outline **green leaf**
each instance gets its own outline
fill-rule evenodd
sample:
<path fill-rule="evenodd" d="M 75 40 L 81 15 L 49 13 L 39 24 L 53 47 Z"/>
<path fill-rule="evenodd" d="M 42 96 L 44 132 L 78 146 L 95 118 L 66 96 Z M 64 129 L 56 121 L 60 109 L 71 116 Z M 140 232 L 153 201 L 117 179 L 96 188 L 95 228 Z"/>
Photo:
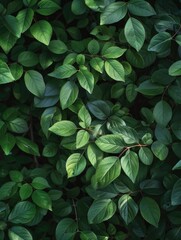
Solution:
<path fill-rule="evenodd" d="M 101 120 L 105 120 L 106 119 L 110 116 L 111 112 L 111 108 L 110 107 L 105 101 L 99 100 L 94 100 L 96 101 L 88 102 L 87 107 L 88 105 L 88 108 L 93 115 L 97 118 Z"/>
<path fill-rule="evenodd" d="M 84 66 L 79 69 L 81 70 L 77 72 L 77 76 L 79 83 L 81 86 L 83 88 L 89 93 L 91 94 L 94 88 L 95 81 L 94 78 L 93 74 Z"/>
<path fill-rule="evenodd" d="M 48 143 L 48 144 L 44 146 L 43 150 L 42 155 L 49 158 L 49 157 L 53 157 L 57 154 L 58 148 L 57 150 L 57 145 L 54 143 Z"/>
<path fill-rule="evenodd" d="M 35 177 L 32 182 L 31 184 L 33 188 L 40 190 L 47 189 L 45 188 L 50 188 L 50 186 L 48 182 L 45 178 L 41 177 Z"/>
<path fill-rule="evenodd" d="M 172 123 L 174 124 L 171 125 L 171 128 L 175 136 L 180 140 L 181 140 L 181 128 L 180 121 L 176 121 Z"/>
<path fill-rule="evenodd" d="M 124 83 L 125 79 L 125 74 L 124 69 L 122 64 L 116 60 L 108 60 L 106 61 L 105 62 L 105 70 L 108 75 L 108 76 L 117 81 L 123 81 Z"/>
<path fill-rule="evenodd" d="M 30 8 L 25 8 L 27 9 L 24 9 L 18 12 L 17 19 L 19 22 L 20 28 L 22 33 L 23 33 L 28 30 L 31 25 L 31 24 L 33 20 L 34 15 L 34 11 Z"/>
<path fill-rule="evenodd" d="M 85 130 L 80 130 L 77 132 L 76 141 L 76 147 L 77 149 L 82 147 L 86 145 L 89 141 L 89 137 L 90 137 L 89 133 Z"/>
<path fill-rule="evenodd" d="M 121 159 L 121 164 L 122 168 L 125 173 L 132 181 L 134 183 L 138 174 L 139 168 L 139 162 L 137 154 L 135 152 L 128 150 L 125 155 Z"/>
<path fill-rule="evenodd" d="M 180 240 L 181 236 L 181 228 L 179 227 L 174 227 L 173 229 L 169 230 L 167 234 L 165 239 L 168 240 L 172 239 L 173 240 Z"/>
<path fill-rule="evenodd" d="M 121 197 L 120 198 L 118 202 L 118 208 L 121 216 L 126 224 L 127 225 L 133 221 L 136 216 L 138 212 L 138 207 L 134 200 L 133 201 L 132 197 L 126 194 L 125 194 Z"/>
<path fill-rule="evenodd" d="M 153 51 L 158 53 L 163 52 L 168 49 L 169 49 L 172 38 L 170 34 L 171 33 L 165 32 L 161 32 L 157 34 L 153 37 L 152 38 L 148 46 L 148 51 Z"/>
<path fill-rule="evenodd" d="M 25 84 L 28 90 L 33 94 L 38 97 L 42 97 L 44 95 L 45 89 L 45 85 L 43 77 L 40 73 L 34 70 L 30 70 L 26 72 L 24 78 Z"/>
<path fill-rule="evenodd" d="M 32 67 L 38 64 L 39 60 L 37 54 L 34 53 L 30 51 L 24 51 L 20 53 L 18 57 L 18 62 L 22 65 L 26 67 Z"/>
<path fill-rule="evenodd" d="M 86 166 L 86 160 L 82 154 L 78 153 L 75 153 L 70 155 L 66 162 L 66 169 L 68 177 L 69 178 L 77 176 L 81 174 L 85 168 Z"/>
<path fill-rule="evenodd" d="M 119 126 L 115 128 L 110 127 L 110 131 L 111 129 L 112 133 L 117 134 L 119 134 L 122 138 L 126 144 L 131 144 L 138 143 L 139 141 L 137 133 L 133 128 L 124 126 Z"/>
<path fill-rule="evenodd" d="M 17 18 L 11 15 L 5 15 L 4 17 L 3 15 L 2 22 L 2 23 L 8 31 L 12 33 L 15 37 L 20 38 L 21 34 L 21 28 L 20 23 L 17 19 Z"/>
<path fill-rule="evenodd" d="M 24 119 L 20 118 L 16 118 L 8 122 L 8 127 L 10 131 L 17 133 L 23 133 L 27 132 L 29 128 L 27 123 Z"/>
<path fill-rule="evenodd" d="M 88 46 L 87 47 L 90 54 L 98 54 L 99 50 L 100 50 L 100 46 L 98 41 L 94 39 L 92 39 L 88 44 Z"/>
<path fill-rule="evenodd" d="M 140 211 L 142 216 L 147 222 L 156 227 L 158 227 L 159 219 L 160 221 L 160 209 L 158 205 L 154 199 L 147 197 L 143 197 L 140 203 Z"/>
<path fill-rule="evenodd" d="M 152 6 L 146 1 L 140 0 L 130 0 L 128 3 L 128 9 L 130 13 L 135 15 L 138 16 L 148 17 L 154 15 L 156 15 L 156 13 Z"/>
<path fill-rule="evenodd" d="M 168 154 L 168 148 L 165 146 L 166 145 L 158 141 L 156 141 L 151 145 L 151 149 L 153 153 L 157 158 L 161 160 L 165 160 Z"/>
<path fill-rule="evenodd" d="M 29 231 L 25 228 L 20 226 L 15 226 L 11 227 L 8 231 L 8 234 L 9 240 L 33 240 L 32 236 Z"/>
<path fill-rule="evenodd" d="M 102 51 L 102 54 L 104 58 L 118 58 L 123 55 L 126 51 L 128 49 L 117 47 L 118 46 L 114 46 L 104 49 L 104 51 Z"/>
<path fill-rule="evenodd" d="M 78 113 L 78 115 L 79 119 L 83 122 L 86 128 L 90 126 L 91 125 L 91 121 L 92 121 L 91 117 L 88 111 L 85 106 L 82 106 Z"/>
<path fill-rule="evenodd" d="M 36 9 L 36 12 L 44 16 L 48 16 L 51 15 L 57 11 L 60 10 L 60 7 L 56 2 L 48 0 L 42 0 L 38 2 L 38 7 L 40 8 Z"/>
<path fill-rule="evenodd" d="M 127 12 L 127 4 L 124 2 L 120 1 L 118 2 L 112 3 L 107 6 L 101 14 L 100 21 L 100 25 L 109 24 L 111 24 L 119 21 L 124 18 Z"/>
<path fill-rule="evenodd" d="M 83 240 L 97 240 L 97 237 L 94 232 L 90 231 L 82 231 L 80 234 L 80 239 Z"/>
<path fill-rule="evenodd" d="M 134 101 L 137 95 L 137 91 L 136 90 L 137 86 L 134 84 L 128 84 L 126 88 L 126 97 L 127 99 L 130 103 Z"/>
<path fill-rule="evenodd" d="M 20 187 L 19 194 L 22 201 L 28 199 L 31 195 L 33 191 L 33 190 L 30 184 L 26 183 L 24 184 Z"/>
<path fill-rule="evenodd" d="M 50 197 L 47 192 L 46 192 L 42 190 L 35 190 L 32 195 L 32 199 L 33 201 L 38 207 L 52 211 L 52 201 Z"/>
<path fill-rule="evenodd" d="M 9 52 L 15 44 L 18 38 L 12 34 L 13 33 L 7 31 L 5 27 L 1 28 L 1 35 L 0 42 L 0 46 L 7 55 Z"/>
<path fill-rule="evenodd" d="M 18 203 L 17 203 L 11 212 L 8 218 L 9 221 L 16 224 L 20 223 L 21 224 L 25 224 L 31 221 L 35 216 L 36 212 L 36 208 L 34 204 L 28 201 L 23 201 Z"/>
<path fill-rule="evenodd" d="M 9 83 L 15 81 L 15 79 L 12 74 L 7 64 L 4 62 L 0 60 L 0 84 L 4 84 Z"/>
<path fill-rule="evenodd" d="M 79 89 L 76 84 L 72 81 L 67 81 L 62 87 L 60 91 L 60 103 L 63 110 L 67 108 L 73 104 L 76 100 L 78 96 L 79 92 Z"/>
<path fill-rule="evenodd" d="M 11 170 L 9 173 L 10 179 L 14 182 L 18 182 L 16 183 L 22 182 L 24 178 L 22 173 L 20 171 L 16 170 Z"/>
<path fill-rule="evenodd" d="M 171 195 L 171 204 L 174 206 L 181 205 L 181 179 L 180 179 L 176 181 L 173 187 Z"/>
<path fill-rule="evenodd" d="M 116 210 L 116 204 L 110 199 L 101 199 L 99 200 L 95 200 L 90 207 L 88 211 L 88 213 L 87 218 L 88 216 L 88 222 L 91 224 L 98 224 L 109 219 L 115 214 Z"/>
<path fill-rule="evenodd" d="M 100 58 L 98 57 L 94 57 L 96 58 L 93 58 L 90 60 L 90 64 L 93 69 L 100 73 L 103 73 L 104 61 Z"/>
<path fill-rule="evenodd" d="M 44 20 L 39 20 L 39 21 L 35 23 L 31 26 L 30 31 L 34 38 L 38 40 L 40 42 L 48 46 L 49 45 L 53 30 L 52 31 L 52 27 L 48 21 Z"/>
<path fill-rule="evenodd" d="M 164 88 L 162 85 L 160 85 L 150 82 L 149 80 L 142 82 L 136 90 L 137 91 L 140 93 L 142 93 L 144 95 L 149 96 L 153 96 L 160 95 L 162 92 L 163 94 Z"/>
<path fill-rule="evenodd" d="M 98 138 L 95 143 L 96 143 L 97 146 L 103 151 L 109 153 L 119 153 L 124 149 L 125 145 L 125 144 L 122 138 L 119 134 L 108 134 L 110 135 L 105 135 Z"/>
<path fill-rule="evenodd" d="M 132 17 L 130 17 L 126 23 L 124 30 L 124 32 L 127 42 L 134 48 L 138 51 L 141 49 L 144 43 L 146 35 L 145 32 L 145 30 L 142 23 L 138 20 Z"/>
<path fill-rule="evenodd" d="M 181 74 L 181 60 L 175 62 L 170 66 L 168 72 L 169 70 L 169 75 L 172 76 L 180 76 Z"/>
<path fill-rule="evenodd" d="M 50 41 L 50 42 L 48 46 L 48 49 L 55 54 L 62 54 L 66 52 L 67 52 L 68 49 L 64 42 L 60 40 L 54 40 Z"/>
<path fill-rule="evenodd" d="M 36 156 L 40 156 L 38 145 L 30 140 L 26 138 L 22 137 L 16 137 L 16 143 L 19 149 L 26 153 Z"/>
<path fill-rule="evenodd" d="M 107 157 L 101 160 L 97 166 L 95 174 L 93 176 L 91 181 L 94 188 L 103 188 L 107 186 L 119 176 L 121 171 L 121 166 L 119 158 L 117 157 L 111 156 L 113 157 Z"/>
<path fill-rule="evenodd" d="M 5 154 L 5 155 L 9 155 L 11 152 L 11 151 L 13 148 L 16 142 L 15 138 L 12 134 L 6 133 L 8 134 L 4 134 L 6 135 L 0 138 L 0 145 L 2 149 Z"/>
<path fill-rule="evenodd" d="M 142 163 L 144 163 L 146 165 L 151 165 L 153 161 L 153 154 L 151 150 L 149 148 L 145 147 L 141 147 L 139 150 L 139 157 Z"/>
<path fill-rule="evenodd" d="M 103 154 L 102 152 L 94 143 L 90 143 L 87 148 L 87 155 L 88 159 L 93 166 L 95 167 L 97 165 L 98 161 L 99 160 L 103 158 Z"/>
<path fill-rule="evenodd" d="M 166 101 L 162 100 L 158 102 L 155 106 L 153 110 L 153 115 L 156 122 L 161 126 L 166 127 L 167 125 L 170 121 L 172 117 L 172 109 L 168 103 Z"/>
<path fill-rule="evenodd" d="M 69 218 L 65 218 L 61 220 L 58 224 L 56 228 L 56 234 L 55 232 L 56 238 L 56 240 L 73 240 L 77 230 L 77 224 L 73 219 Z"/>
<path fill-rule="evenodd" d="M 1 192 L 0 196 L 0 200 L 5 200 L 9 199 L 16 193 L 17 189 L 17 184 L 14 182 L 7 182 L 3 184 L 0 188 L 0 192 Z"/>
<path fill-rule="evenodd" d="M 172 169 L 173 170 L 180 170 L 181 168 L 181 160 L 179 160 L 174 166 Z"/>
<path fill-rule="evenodd" d="M 10 66 L 10 70 L 12 74 L 16 81 L 17 80 L 18 80 L 22 77 L 23 73 L 23 67 L 20 65 L 16 63 L 14 63 Z"/>
<path fill-rule="evenodd" d="M 48 74 L 49 76 L 59 79 L 64 79 L 69 78 L 74 75 L 77 71 L 75 67 L 69 64 L 63 64 L 62 66 L 58 67 L 52 72 Z"/>
<path fill-rule="evenodd" d="M 71 9 L 74 14 L 76 15 L 80 15 L 84 13 L 85 13 L 86 9 L 86 6 L 84 2 L 85 1 L 73 0 L 71 5 Z"/>
<path fill-rule="evenodd" d="M 72 122 L 67 120 L 63 120 L 61 121 L 56 123 L 52 126 L 49 128 L 49 132 L 50 131 L 56 134 L 57 135 L 67 137 L 65 136 L 70 136 L 74 134 L 75 134 L 76 130 L 77 132 L 77 128 L 76 125 Z"/>

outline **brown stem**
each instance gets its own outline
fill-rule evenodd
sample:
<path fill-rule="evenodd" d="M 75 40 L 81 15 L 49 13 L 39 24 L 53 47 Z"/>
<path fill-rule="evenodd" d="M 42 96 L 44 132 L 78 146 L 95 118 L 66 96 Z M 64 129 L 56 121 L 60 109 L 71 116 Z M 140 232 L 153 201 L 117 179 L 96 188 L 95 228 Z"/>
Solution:
<path fill-rule="evenodd" d="M 138 144 L 130 146 L 124 148 L 120 154 L 119 154 L 118 158 L 119 158 L 128 150 L 135 147 L 143 147 L 148 145 L 145 144 Z"/>

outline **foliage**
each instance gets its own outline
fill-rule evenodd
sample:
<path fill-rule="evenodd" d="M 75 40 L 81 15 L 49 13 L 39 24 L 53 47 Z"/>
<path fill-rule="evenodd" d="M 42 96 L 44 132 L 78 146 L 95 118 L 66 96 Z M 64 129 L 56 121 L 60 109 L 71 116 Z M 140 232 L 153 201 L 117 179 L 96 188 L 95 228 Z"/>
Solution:
<path fill-rule="evenodd" d="M 181 122 L 181 44 L 180 1 L 172 0 L 130 0 L 126 1 L 106 0 L 22 0 L 0 0 L 1 27 L 0 48 L 0 82 L 1 86 L 0 103 L 0 184 L 0 239 L 45 240 L 69 240 L 78 239 L 105 240 L 170 239 L 177 240 L 181 239 L 181 159 Z"/>

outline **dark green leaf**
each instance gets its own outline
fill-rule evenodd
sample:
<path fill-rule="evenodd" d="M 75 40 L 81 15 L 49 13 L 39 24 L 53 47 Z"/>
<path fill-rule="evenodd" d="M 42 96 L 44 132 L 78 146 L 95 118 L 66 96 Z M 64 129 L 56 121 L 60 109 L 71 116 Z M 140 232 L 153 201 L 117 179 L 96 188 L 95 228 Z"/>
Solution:
<path fill-rule="evenodd" d="M 143 218 L 149 223 L 156 227 L 158 227 L 158 225 L 160 218 L 160 209 L 158 205 L 155 200 L 154 200 L 151 198 L 147 197 L 143 197 L 140 203 L 140 211 Z"/>

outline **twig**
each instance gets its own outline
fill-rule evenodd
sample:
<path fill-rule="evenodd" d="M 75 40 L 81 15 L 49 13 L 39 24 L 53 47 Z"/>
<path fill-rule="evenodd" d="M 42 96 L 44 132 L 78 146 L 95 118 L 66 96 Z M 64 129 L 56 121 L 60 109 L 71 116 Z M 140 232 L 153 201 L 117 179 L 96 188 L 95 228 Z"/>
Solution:
<path fill-rule="evenodd" d="M 34 142 L 34 138 L 33 127 L 33 123 L 32 116 L 30 116 L 30 135 L 32 142 Z M 36 156 L 34 154 L 33 156 L 34 162 L 36 167 L 40 166 L 39 165 L 39 163 Z"/>
<path fill-rule="evenodd" d="M 132 148 L 137 147 L 143 147 L 148 145 L 144 144 L 137 144 L 135 145 L 129 146 L 124 148 L 122 152 L 119 154 L 118 158 L 119 158 L 127 151 Z"/>
<path fill-rule="evenodd" d="M 72 203 L 74 210 L 75 216 L 75 220 L 77 223 L 77 232 L 79 232 L 79 221 L 77 211 L 76 204 L 73 198 L 72 201 L 73 205 Z"/>

